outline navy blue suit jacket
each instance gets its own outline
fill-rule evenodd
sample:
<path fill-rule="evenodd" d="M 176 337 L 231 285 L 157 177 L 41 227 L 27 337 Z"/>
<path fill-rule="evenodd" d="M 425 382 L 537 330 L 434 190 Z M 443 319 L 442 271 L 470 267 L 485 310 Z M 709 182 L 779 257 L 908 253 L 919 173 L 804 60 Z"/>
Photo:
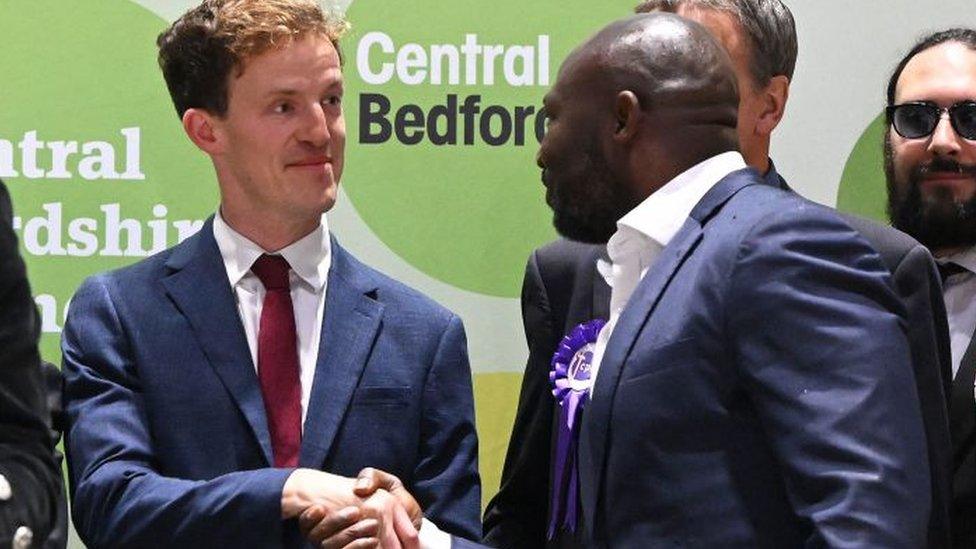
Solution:
<path fill-rule="evenodd" d="M 551 358 L 560 339 L 576 325 L 594 318 L 609 319 L 610 288 L 596 268 L 597 258 L 607 259 L 605 246 L 560 239 L 534 251 L 528 260 L 522 291 L 522 313 L 529 352 L 517 410 L 503 470 L 500 490 L 487 506 L 484 518 L 486 544 L 507 549 L 542 547 L 565 548 L 583 547 L 580 533 L 558 532 L 555 540 L 546 541 L 547 514 L 551 489 L 551 454 L 559 407 L 552 398 L 548 377 Z M 909 343 L 927 442 L 932 483 L 932 509 L 929 522 L 929 547 L 934 549 L 950 546 L 948 522 L 952 464 L 945 396 L 951 376 L 948 335 L 938 273 L 931 257 L 921 244 L 898 230 L 841 212 L 836 213 L 877 250 L 907 310 Z M 772 166 L 764 178 L 767 185 L 790 190 Z"/>
<path fill-rule="evenodd" d="M 271 443 L 260 388 L 226 272 L 208 220 L 199 233 L 174 248 L 129 267 L 87 279 L 73 298 L 62 341 L 68 426 L 66 436 L 74 524 L 89 547 L 269 547 L 301 545 L 295 523 L 280 520 L 281 490 L 292 469 L 272 469 Z M 418 293 L 361 264 L 333 240 L 320 347 L 298 465 L 353 477 L 364 466 L 378 467 L 399 476 L 424 509 L 426 515 L 448 533 L 478 538 L 480 493 L 471 381 L 462 324 L 458 317 Z"/>
<path fill-rule="evenodd" d="M 619 319 L 605 352 L 583 424 L 579 448 L 582 510 L 588 538 L 593 546 L 634 547 L 924 547 L 931 494 L 925 442 L 905 331 L 903 307 L 876 252 L 832 211 L 762 183 L 761 175 L 748 169 L 732 173 L 711 189 L 646 274 Z"/>

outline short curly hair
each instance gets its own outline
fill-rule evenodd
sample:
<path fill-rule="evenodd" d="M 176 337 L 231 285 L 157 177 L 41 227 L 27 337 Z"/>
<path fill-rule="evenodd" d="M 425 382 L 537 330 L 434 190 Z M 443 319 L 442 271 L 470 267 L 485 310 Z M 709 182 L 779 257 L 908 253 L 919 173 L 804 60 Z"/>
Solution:
<path fill-rule="evenodd" d="M 247 60 L 270 50 L 287 46 L 292 41 L 312 34 L 327 37 L 339 52 L 338 40 L 348 28 L 348 23 L 340 16 L 324 12 L 314 0 L 204 0 L 200 5 L 184 14 L 156 39 L 159 50 L 158 61 L 176 110 L 180 118 L 189 108 L 200 108 L 219 116 L 225 115 L 228 107 L 228 86 L 230 73 L 242 74 Z"/>

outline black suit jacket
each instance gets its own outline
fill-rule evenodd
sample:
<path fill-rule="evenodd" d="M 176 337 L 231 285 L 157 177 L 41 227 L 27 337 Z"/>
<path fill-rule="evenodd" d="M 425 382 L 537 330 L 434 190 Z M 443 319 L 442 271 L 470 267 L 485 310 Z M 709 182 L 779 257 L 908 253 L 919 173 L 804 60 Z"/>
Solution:
<path fill-rule="evenodd" d="M 605 246 L 584 244 L 561 239 L 536 250 L 529 258 L 522 290 L 522 312 L 529 353 L 515 419 L 498 494 L 489 502 L 484 519 L 485 543 L 499 548 L 562 547 L 582 547 L 581 536 L 564 533 L 548 544 L 545 539 L 551 481 L 550 461 L 553 425 L 559 416 L 548 383 L 549 363 L 559 341 L 573 326 L 594 318 L 608 318 L 610 288 L 596 269 L 597 259 L 605 255 Z M 923 419 L 931 471 L 932 512 L 929 525 L 929 547 L 947 547 L 949 542 L 949 505 L 952 464 L 946 403 L 951 375 L 951 357 L 938 273 L 928 251 L 912 238 L 899 231 L 855 216 L 840 215 L 878 251 L 908 311 L 908 336 Z M 767 184 L 788 188 L 773 168 L 766 176 Z M 970 470 L 976 471 L 976 436 L 970 435 Z M 976 476 L 969 475 L 974 489 L 969 493 L 976 495 Z M 969 358 L 976 361 L 976 350 Z M 973 417 L 969 434 L 976 423 Z"/>
<path fill-rule="evenodd" d="M 610 289 L 596 268 L 596 262 L 605 252 L 605 246 L 585 244 L 562 239 L 534 251 L 528 261 L 522 291 L 522 316 L 529 349 L 529 357 L 524 373 L 517 411 L 503 469 L 500 490 L 489 503 L 484 516 L 485 543 L 498 548 L 582 547 L 582 528 L 574 535 L 564 532 L 547 544 L 546 533 L 552 476 L 550 459 L 554 425 L 559 416 L 549 385 L 550 361 L 558 343 L 575 325 L 596 318 L 609 319 Z"/>
<path fill-rule="evenodd" d="M 57 497 L 61 489 L 60 471 L 55 462 L 50 434 L 46 392 L 37 343 L 39 332 L 38 319 L 28 282 L 24 263 L 19 255 L 16 237 L 12 228 L 12 207 L 6 187 L 0 181 L 0 472 L 11 485 L 12 498 L 0 502 L 0 539 L 9 543 L 18 527 L 25 526 L 32 529 L 34 541 L 45 540 L 57 513 Z"/>
<path fill-rule="evenodd" d="M 974 383 L 976 376 L 976 338 L 974 338 L 964 354 L 951 388 L 950 419 L 954 461 L 952 511 L 954 547 L 958 549 L 970 549 L 976 547 L 976 399 L 974 399 Z"/>

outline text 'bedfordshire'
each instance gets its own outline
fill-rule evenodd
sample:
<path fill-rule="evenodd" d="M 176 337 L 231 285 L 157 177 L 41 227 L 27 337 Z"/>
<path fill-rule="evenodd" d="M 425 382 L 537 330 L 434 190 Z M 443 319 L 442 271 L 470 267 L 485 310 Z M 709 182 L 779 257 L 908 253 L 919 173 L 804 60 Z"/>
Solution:
<path fill-rule="evenodd" d="M 407 86 L 440 85 L 489 89 L 493 86 L 527 87 L 532 86 L 549 87 L 550 43 L 548 35 L 538 35 L 534 44 L 501 45 L 481 43 L 477 34 L 468 33 L 459 44 L 433 44 L 425 46 L 415 43 L 396 44 L 390 36 L 382 32 L 374 31 L 365 34 L 357 43 L 356 66 L 360 78 L 367 87 L 359 96 L 359 142 L 365 144 L 383 144 L 393 139 L 405 145 L 414 145 L 426 142 L 440 146 L 486 144 L 492 146 L 512 145 L 523 146 L 529 137 L 540 143 L 545 131 L 545 116 L 541 108 L 533 105 L 504 105 L 492 103 L 490 98 L 479 93 L 463 94 L 447 93 L 441 101 L 431 106 L 396 101 L 384 92 L 383 86 L 395 81 Z"/>

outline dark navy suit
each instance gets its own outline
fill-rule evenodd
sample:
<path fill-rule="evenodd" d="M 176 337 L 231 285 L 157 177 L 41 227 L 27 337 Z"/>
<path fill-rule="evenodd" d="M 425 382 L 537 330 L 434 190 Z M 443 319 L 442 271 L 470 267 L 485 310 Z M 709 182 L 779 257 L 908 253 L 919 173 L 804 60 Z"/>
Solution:
<path fill-rule="evenodd" d="M 199 233 L 174 248 L 132 266 L 88 279 L 73 298 L 63 340 L 68 426 L 66 437 L 75 526 L 89 547 L 269 547 L 301 545 L 295 523 L 280 520 L 282 487 L 291 470 L 271 468 L 271 444 L 260 388 L 226 272 L 208 220 Z M 460 319 L 423 296 L 361 264 L 333 240 L 320 347 L 298 465 L 352 477 L 364 466 L 379 467 L 400 477 L 431 519 L 447 532 L 478 538 L 480 493 L 470 371 Z"/>
<path fill-rule="evenodd" d="M 582 509 L 588 538 L 593 546 L 632 547 L 923 547 L 931 500 L 924 434 L 906 337 L 903 307 L 876 252 L 832 211 L 765 184 L 757 172 L 747 169 L 730 174 L 710 190 L 646 274 L 620 316 L 601 363 L 590 406 L 584 416 L 579 450 Z"/>
<path fill-rule="evenodd" d="M 595 266 L 600 256 L 607 260 L 605 247 L 559 239 L 535 251 L 528 260 L 522 294 L 522 311 L 529 348 L 529 355 L 499 492 L 489 504 L 485 513 L 485 537 L 490 545 L 507 549 L 540 547 L 544 544 L 554 548 L 583 547 L 581 536 L 559 531 L 555 540 L 544 542 L 551 480 L 550 460 L 553 426 L 558 417 L 548 384 L 549 361 L 560 338 L 578 324 L 594 318 L 609 318 L 610 289 Z M 887 268 L 908 311 L 909 327 L 908 333 L 913 365 L 926 434 L 932 483 L 932 510 L 929 523 L 929 548 L 948 547 L 948 504 L 951 463 L 944 388 L 949 368 L 947 328 L 935 264 L 923 246 L 899 231 L 838 211 L 839 216 L 877 250 Z M 783 189 L 790 189 L 772 167 L 764 178 L 766 184 Z"/>

